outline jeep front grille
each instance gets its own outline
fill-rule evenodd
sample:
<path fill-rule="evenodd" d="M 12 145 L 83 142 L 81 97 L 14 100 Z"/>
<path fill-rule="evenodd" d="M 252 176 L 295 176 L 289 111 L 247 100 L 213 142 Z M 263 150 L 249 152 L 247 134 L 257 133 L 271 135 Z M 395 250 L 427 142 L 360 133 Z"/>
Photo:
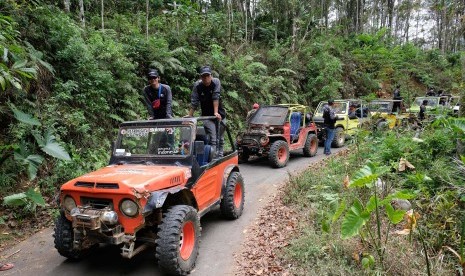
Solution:
<path fill-rule="evenodd" d="M 81 202 L 82 206 L 89 206 L 95 209 L 102 209 L 109 206 L 110 210 L 114 210 L 113 205 L 113 203 L 111 199 L 93 198 L 85 197 L 81 197 Z"/>

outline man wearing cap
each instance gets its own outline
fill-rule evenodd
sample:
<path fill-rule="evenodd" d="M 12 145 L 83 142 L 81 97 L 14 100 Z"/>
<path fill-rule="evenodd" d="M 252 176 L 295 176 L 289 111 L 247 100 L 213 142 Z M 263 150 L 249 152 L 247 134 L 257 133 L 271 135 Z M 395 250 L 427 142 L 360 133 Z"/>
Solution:
<path fill-rule="evenodd" d="M 204 66 L 200 68 L 199 74 L 201 79 L 194 83 L 194 84 L 191 96 L 191 107 L 188 116 L 192 117 L 196 109 L 200 106 L 201 110 L 201 116 L 215 116 L 217 119 L 226 123 L 226 113 L 223 107 L 220 95 L 221 89 L 220 79 L 216 78 L 213 78 L 211 70 L 209 66 Z M 216 122 L 208 120 L 209 121 L 204 121 L 204 127 L 207 134 L 210 138 L 211 145 L 215 148 L 217 144 L 216 126 Z M 220 123 L 219 136 L 218 153 L 219 157 L 223 157 L 224 133 L 224 128 Z"/>
<path fill-rule="evenodd" d="M 144 102 L 147 108 L 149 115 L 149 119 L 160 119 L 171 118 L 173 117 L 172 110 L 172 95 L 171 90 L 169 86 L 160 83 L 160 77 L 157 70 L 151 69 L 148 74 L 149 85 L 144 88 L 143 93 Z"/>
<path fill-rule="evenodd" d="M 252 110 L 248 111 L 247 115 L 246 116 L 246 121 L 250 121 L 249 120 L 254 113 L 258 110 L 259 106 L 259 104 L 258 103 L 254 103 L 253 106 Z"/>
<path fill-rule="evenodd" d="M 330 155 L 331 153 L 331 144 L 334 138 L 335 134 L 335 124 L 337 119 L 337 115 L 336 115 L 333 107 L 334 105 L 334 101 L 330 99 L 327 104 L 323 107 L 323 115 L 324 123 L 326 134 L 326 138 L 324 144 L 324 154 L 326 155 Z"/>

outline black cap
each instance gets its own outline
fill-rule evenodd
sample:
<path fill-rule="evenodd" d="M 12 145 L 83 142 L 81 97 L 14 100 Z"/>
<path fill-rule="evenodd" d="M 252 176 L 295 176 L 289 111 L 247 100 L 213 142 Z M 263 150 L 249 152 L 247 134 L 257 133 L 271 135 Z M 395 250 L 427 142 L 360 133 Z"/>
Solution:
<path fill-rule="evenodd" d="M 211 70 L 209 66 L 204 66 L 200 68 L 199 73 L 201 75 L 207 75 L 205 74 L 211 75 Z"/>
<path fill-rule="evenodd" d="M 150 78 L 153 77 L 157 77 L 155 78 L 159 77 L 158 71 L 154 69 L 151 69 L 148 74 L 149 79 Z"/>
<path fill-rule="evenodd" d="M 334 100 L 330 99 L 328 101 L 329 106 L 330 104 L 331 106 L 334 102 Z"/>

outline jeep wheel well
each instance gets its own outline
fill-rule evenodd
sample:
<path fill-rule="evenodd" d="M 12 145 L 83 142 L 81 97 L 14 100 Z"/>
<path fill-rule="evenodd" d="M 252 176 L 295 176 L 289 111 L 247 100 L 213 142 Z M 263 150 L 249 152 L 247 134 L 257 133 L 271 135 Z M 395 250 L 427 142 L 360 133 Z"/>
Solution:
<path fill-rule="evenodd" d="M 162 208 L 165 210 L 172 206 L 177 205 L 188 205 L 193 207 L 197 210 L 198 210 L 198 206 L 194 196 L 190 190 L 183 189 L 178 192 L 174 194 L 169 194 L 166 199 L 164 203 Z"/>

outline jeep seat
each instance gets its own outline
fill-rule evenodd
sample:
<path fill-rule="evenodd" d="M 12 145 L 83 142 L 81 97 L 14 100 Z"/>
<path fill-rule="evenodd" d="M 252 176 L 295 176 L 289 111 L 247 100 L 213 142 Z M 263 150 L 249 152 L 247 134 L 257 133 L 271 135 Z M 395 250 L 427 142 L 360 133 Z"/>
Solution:
<path fill-rule="evenodd" d="M 211 149 L 211 145 L 208 144 L 208 136 L 207 136 L 203 127 L 199 128 L 197 128 L 195 141 L 203 141 L 205 146 L 204 151 L 203 153 L 196 153 L 196 159 L 200 166 L 203 166 L 207 164 L 211 161 L 211 156 L 212 152 Z"/>
<path fill-rule="evenodd" d="M 291 141 L 297 140 L 301 122 L 301 113 L 299 112 L 292 112 L 290 118 L 290 129 Z"/>

